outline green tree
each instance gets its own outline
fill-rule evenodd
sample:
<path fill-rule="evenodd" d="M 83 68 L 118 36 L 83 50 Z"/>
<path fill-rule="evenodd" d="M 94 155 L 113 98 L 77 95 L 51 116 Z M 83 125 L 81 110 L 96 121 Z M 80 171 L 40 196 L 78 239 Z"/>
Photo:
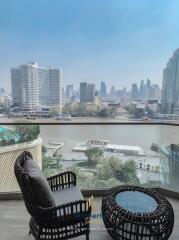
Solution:
<path fill-rule="evenodd" d="M 133 115 L 134 118 L 137 119 L 143 118 L 145 115 L 145 109 L 141 108 L 135 108 Z"/>
<path fill-rule="evenodd" d="M 147 105 L 145 109 L 145 110 L 147 114 L 148 117 L 150 118 L 154 117 L 154 111 L 152 111 Z"/>
<path fill-rule="evenodd" d="M 90 148 L 86 150 L 85 154 L 88 159 L 89 166 L 91 163 L 91 165 L 93 164 L 97 164 L 97 161 L 98 163 L 103 155 L 103 152 L 100 148 L 96 147 L 92 148 Z"/>
<path fill-rule="evenodd" d="M 110 164 L 109 165 L 109 160 L 104 158 L 103 158 L 101 162 L 103 163 L 101 165 L 100 163 L 99 169 L 98 167 L 99 173 L 98 175 L 99 179 L 108 180 L 112 177 L 113 173 L 113 171 Z"/>
<path fill-rule="evenodd" d="M 56 116 L 60 114 L 60 107 L 58 106 L 54 106 L 56 107 L 52 107 L 50 110 L 50 115 L 52 116 Z"/>
<path fill-rule="evenodd" d="M 131 161 L 128 161 L 124 163 L 119 163 L 116 167 L 116 169 L 113 169 L 115 177 L 120 181 L 126 184 L 139 184 L 139 181 L 137 175 L 136 165 L 134 161 L 133 160 L 129 160 Z"/>
<path fill-rule="evenodd" d="M 63 159 L 63 155 L 61 154 L 57 155 L 56 154 L 55 160 L 57 161 L 57 165 L 60 165 L 60 161 L 64 160 Z"/>
<path fill-rule="evenodd" d="M 88 115 L 88 113 L 87 108 L 85 103 L 80 103 L 78 107 L 74 112 L 76 116 L 83 117 Z"/>
<path fill-rule="evenodd" d="M 135 109 L 135 105 L 131 104 L 126 106 L 125 105 L 125 110 L 128 111 L 129 114 L 134 114 Z"/>
<path fill-rule="evenodd" d="M 47 150 L 45 146 L 43 144 L 42 147 L 42 154 L 48 153 L 47 152 Z"/>
<path fill-rule="evenodd" d="M 109 159 L 109 164 L 112 170 L 115 171 L 115 169 L 119 168 L 121 166 L 122 162 L 120 159 L 114 156 L 111 156 Z"/>
<path fill-rule="evenodd" d="M 106 118 L 111 116 L 111 112 L 109 108 L 105 108 L 101 110 L 101 112 L 100 110 L 98 114 L 100 118 L 101 117 Z"/>
<path fill-rule="evenodd" d="M 49 158 L 43 155 L 42 158 L 42 169 L 45 176 L 48 177 L 52 175 L 57 174 L 61 171 L 63 170 L 63 166 L 58 163 L 55 163 L 54 165 L 53 161 Z"/>
<path fill-rule="evenodd" d="M 37 138 L 40 133 L 40 129 L 39 125 L 17 125 L 15 129 L 15 132 L 20 139 L 20 142 L 31 141 L 37 139 Z"/>
<path fill-rule="evenodd" d="M 48 158 L 43 155 L 42 158 L 42 169 L 43 171 L 49 167 L 49 158 Z"/>
<path fill-rule="evenodd" d="M 98 188 L 105 188 L 103 187 L 109 188 L 121 185 L 122 183 L 115 178 L 110 177 L 112 178 L 106 180 L 102 180 L 98 178 L 95 179 L 95 186 L 93 187 Z"/>

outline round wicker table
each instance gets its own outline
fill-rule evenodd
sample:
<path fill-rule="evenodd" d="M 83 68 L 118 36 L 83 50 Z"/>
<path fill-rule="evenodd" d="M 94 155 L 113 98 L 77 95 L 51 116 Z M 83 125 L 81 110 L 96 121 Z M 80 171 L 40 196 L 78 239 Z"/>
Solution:
<path fill-rule="evenodd" d="M 169 239 L 173 229 L 174 221 L 174 214 L 173 209 L 171 205 L 166 198 L 162 196 L 154 190 L 138 186 L 118 186 L 120 187 L 113 188 L 103 197 L 102 204 L 102 212 L 103 220 L 108 232 L 113 239 L 120 240 L 145 240 L 143 239 L 152 240 L 165 240 Z"/>

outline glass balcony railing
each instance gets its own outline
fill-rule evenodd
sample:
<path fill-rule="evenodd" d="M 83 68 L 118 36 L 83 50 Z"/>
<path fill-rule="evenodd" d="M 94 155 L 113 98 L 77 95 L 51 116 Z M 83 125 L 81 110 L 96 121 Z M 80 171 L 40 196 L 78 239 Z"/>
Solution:
<path fill-rule="evenodd" d="M 78 185 L 84 189 L 93 189 L 110 188 L 117 185 L 126 184 L 142 185 L 151 187 L 155 186 L 179 191 L 179 145 L 179 126 L 176 125 L 152 124 L 75 124 L 70 124 L 48 125 L 39 125 L 40 134 L 36 134 L 39 130 L 33 125 L 18 126 L 14 125 L 2 126 L 1 130 L 8 129 L 14 130 L 16 134 L 20 129 L 23 136 L 26 136 L 26 141 L 19 141 L 19 132 L 14 136 L 18 136 L 18 141 L 8 140 L 5 134 L 0 134 L 0 176 L 0 192 L 11 192 L 19 190 L 14 177 L 13 168 L 16 157 L 24 150 L 31 151 L 35 159 L 42 168 L 45 175 L 47 176 L 55 174 L 61 171 L 71 170 L 77 174 Z"/>

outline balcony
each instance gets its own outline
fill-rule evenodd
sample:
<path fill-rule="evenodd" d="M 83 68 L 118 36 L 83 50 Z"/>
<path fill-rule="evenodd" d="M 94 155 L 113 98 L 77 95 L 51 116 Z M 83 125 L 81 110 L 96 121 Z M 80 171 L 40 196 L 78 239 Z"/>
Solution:
<path fill-rule="evenodd" d="M 93 209 L 90 239 L 111 239 L 106 231 L 100 216 L 101 210 L 101 201 L 103 194 L 110 188 L 122 184 L 139 184 L 145 186 L 154 188 L 166 196 L 172 204 L 175 214 L 175 224 L 173 233 L 170 240 L 179 239 L 179 217 L 178 213 L 179 205 L 179 159 L 178 151 L 179 135 L 179 125 L 158 123 L 159 124 L 143 124 L 139 123 L 131 124 L 107 123 L 103 124 L 97 123 L 70 124 L 40 124 L 40 134 L 36 140 L 23 143 L 15 144 L 0 148 L 1 157 L 0 160 L 1 170 L 0 191 L 0 214 L 1 218 L 0 223 L 1 240 L 19 239 L 34 239 L 28 233 L 28 222 L 29 218 L 13 174 L 13 165 L 17 155 L 25 149 L 32 151 L 40 166 L 42 158 L 42 167 L 46 176 L 62 171 L 70 169 L 76 173 L 78 185 L 83 189 L 84 195 L 88 197 L 94 194 L 95 206 Z M 5 127 L 15 128 L 15 125 L 6 125 Z M 87 155 L 86 150 L 91 150 Z M 3 157 L 2 153 L 9 157 Z M 100 218 L 93 218 L 98 215 Z M 84 239 L 83 236 L 77 239 Z"/>

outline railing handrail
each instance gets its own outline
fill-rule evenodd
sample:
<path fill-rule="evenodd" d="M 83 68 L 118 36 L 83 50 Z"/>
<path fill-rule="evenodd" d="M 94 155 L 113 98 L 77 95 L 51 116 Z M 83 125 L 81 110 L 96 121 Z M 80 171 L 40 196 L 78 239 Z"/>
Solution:
<path fill-rule="evenodd" d="M 63 121 L 57 122 L 42 122 L 38 121 L 40 122 L 3 122 L 1 123 L 0 121 L 0 125 L 12 126 L 19 125 L 158 125 L 175 126 L 179 126 L 179 122 L 161 121 L 145 121 L 147 122 L 141 121 L 126 121 L 122 122 L 110 121 L 102 121 L 104 122 L 96 121 L 85 121 L 79 122 L 81 121 L 67 122 Z"/>

